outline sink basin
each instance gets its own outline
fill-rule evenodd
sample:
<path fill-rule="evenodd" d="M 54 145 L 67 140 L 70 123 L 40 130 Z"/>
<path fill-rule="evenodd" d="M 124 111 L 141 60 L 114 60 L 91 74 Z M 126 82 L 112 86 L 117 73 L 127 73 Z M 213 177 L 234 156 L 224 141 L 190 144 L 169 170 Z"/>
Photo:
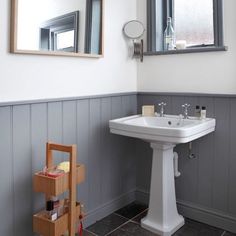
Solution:
<path fill-rule="evenodd" d="M 177 144 L 180 143 L 186 143 L 194 140 L 214 131 L 216 122 L 215 119 L 209 118 L 201 120 L 191 117 L 188 119 L 183 119 L 179 116 L 167 115 L 163 117 L 144 117 L 140 115 L 133 116 L 112 120 L 110 122 L 110 131 L 113 133 L 143 139 L 149 141 L 155 141 L 173 143 Z"/>
<path fill-rule="evenodd" d="M 109 122 L 111 132 L 115 134 L 138 138 L 150 142 L 153 150 L 152 170 L 150 191 L 149 208 L 147 216 L 141 220 L 141 226 L 144 228 L 162 236 L 171 236 L 180 228 L 184 225 L 184 218 L 178 214 L 176 203 L 175 185 L 174 178 L 174 154 L 173 150 L 176 144 L 190 142 L 214 131 L 216 123 L 215 119 L 209 118 L 202 120 L 192 117 L 188 119 L 182 119 L 182 117 L 178 116 L 167 115 L 163 117 L 144 117 L 140 115 L 137 115 L 113 120 Z"/>

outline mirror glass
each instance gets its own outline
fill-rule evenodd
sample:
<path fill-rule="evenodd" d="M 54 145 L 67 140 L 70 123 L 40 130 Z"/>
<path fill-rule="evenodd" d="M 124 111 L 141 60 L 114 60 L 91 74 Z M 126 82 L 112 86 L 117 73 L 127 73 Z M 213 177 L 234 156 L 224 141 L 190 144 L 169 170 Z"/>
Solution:
<path fill-rule="evenodd" d="M 144 33 L 145 30 L 143 25 L 140 21 L 134 20 L 132 21 L 130 21 L 125 24 L 123 29 L 124 33 L 126 36 L 127 37 L 131 39 L 137 39 L 141 37 Z"/>
<path fill-rule="evenodd" d="M 51 54 L 68 55 L 73 54 L 73 56 L 77 55 L 100 56 L 103 54 L 102 42 L 103 6 L 103 0 L 23 0 L 13 0 L 14 27 L 13 34 L 14 41 L 12 47 L 12 51 L 18 53 Z"/>

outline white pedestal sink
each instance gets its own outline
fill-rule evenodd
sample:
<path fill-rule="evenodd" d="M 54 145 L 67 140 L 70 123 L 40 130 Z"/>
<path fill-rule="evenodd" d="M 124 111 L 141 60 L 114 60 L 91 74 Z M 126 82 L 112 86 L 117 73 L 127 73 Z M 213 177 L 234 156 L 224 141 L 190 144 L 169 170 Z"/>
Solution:
<path fill-rule="evenodd" d="M 173 155 L 174 157 L 173 149 L 177 143 L 187 143 L 210 133 L 214 131 L 216 122 L 215 119 L 208 118 L 204 120 L 194 119 L 196 118 L 182 119 L 178 116 L 152 117 L 143 117 L 139 115 L 128 117 L 109 121 L 111 133 L 138 138 L 150 142 L 153 149 L 152 174 L 151 179 L 151 185 L 149 205 L 149 210 L 147 215 L 141 222 L 142 227 L 147 229 L 162 236 L 170 236 L 184 225 L 184 219 L 177 211 L 174 178 Z"/>

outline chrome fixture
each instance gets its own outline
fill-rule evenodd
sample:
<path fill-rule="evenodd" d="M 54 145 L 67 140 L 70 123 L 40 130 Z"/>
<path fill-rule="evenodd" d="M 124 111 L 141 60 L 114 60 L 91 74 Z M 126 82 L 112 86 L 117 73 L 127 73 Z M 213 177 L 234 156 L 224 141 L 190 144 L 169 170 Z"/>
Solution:
<path fill-rule="evenodd" d="M 164 117 L 164 108 L 167 104 L 163 102 L 159 103 L 158 105 L 160 108 L 160 117 Z"/>
<path fill-rule="evenodd" d="M 124 25 L 123 30 L 124 35 L 129 39 L 131 39 L 133 42 L 133 58 L 140 58 L 140 61 L 143 62 L 143 39 L 141 39 L 144 34 L 145 30 L 143 23 L 142 23 L 139 21 L 135 20 L 131 20 Z"/>
<path fill-rule="evenodd" d="M 183 104 L 182 107 L 184 110 L 184 115 L 183 113 L 184 119 L 188 119 L 189 118 L 188 115 L 188 109 L 190 106 L 190 104 Z"/>
<path fill-rule="evenodd" d="M 196 156 L 192 151 L 192 142 L 189 142 L 189 151 L 188 155 L 189 159 L 195 159 L 196 157 Z"/>

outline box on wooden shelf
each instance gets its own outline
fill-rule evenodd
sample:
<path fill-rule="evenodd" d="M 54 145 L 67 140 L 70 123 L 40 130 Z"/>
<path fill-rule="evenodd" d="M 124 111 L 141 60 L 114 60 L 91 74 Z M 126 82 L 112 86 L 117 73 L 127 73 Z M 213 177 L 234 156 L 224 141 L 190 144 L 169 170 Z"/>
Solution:
<path fill-rule="evenodd" d="M 44 236 L 60 236 L 64 234 L 69 228 L 69 213 L 66 213 L 64 214 L 60 217 L 57 220 L 53 221 L 50 220 L 45 217 L 45 212 L 41 212 L 36 214 L 33 216 L 33 226 L 34 232 Z M 80 203 L 76 203 L 76 216 L 78 220 L 79 218 L 79 217 L 81 214 L 81 207 Z"/>
<path fill-rule="evenodd" d="M 47 176 L 44 175 L 40 173 L 36 173 L 33 180 L 34 190 L 36 192 L 41 192 L 51 196 L 57 196 L 68 190 L 69 190 L 69 173 L 66 173 L 61 176 L 55 178 Z M 85 166 L 83 165 L 78 164 L 76 168 L 76 183 L 79 184 L 83 182 L 85 178 Z"/>

